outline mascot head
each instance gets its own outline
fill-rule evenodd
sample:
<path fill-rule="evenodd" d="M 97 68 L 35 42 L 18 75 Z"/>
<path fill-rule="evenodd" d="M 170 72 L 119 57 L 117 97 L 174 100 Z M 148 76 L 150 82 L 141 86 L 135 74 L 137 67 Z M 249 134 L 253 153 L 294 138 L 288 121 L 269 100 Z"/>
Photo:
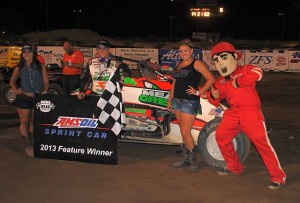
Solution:
<path fill-rule="evenodd" d="M 216 45 L 211 49 L 211 53 L 212 59 L 214 62 L 216 66 L 216 68 L 219 72 L 221 76 L 225 76 L 224 77 L 229 75 L 235 70 L 237 66 L 237 61 L 243 56 L 238 52 L 236 51 L 235 47 L 231 44 L 227 42 L 222 42 Z"/>

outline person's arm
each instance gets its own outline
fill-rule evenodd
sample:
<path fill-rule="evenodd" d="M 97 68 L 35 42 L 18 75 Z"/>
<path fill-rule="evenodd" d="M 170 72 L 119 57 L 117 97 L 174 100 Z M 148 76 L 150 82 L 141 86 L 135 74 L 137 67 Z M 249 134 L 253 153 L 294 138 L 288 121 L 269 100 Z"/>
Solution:
<path fill-rule="evenodd" d="M 206 80 L 205 84 L 203 86 L 200 90 L 196 89 L 195 88 L 191 86 L 186 90 L 187 94 L 192 95 L 197 95 L 197 96 L 201 95 L 207 91 L 209 90 L 209 89 L 215 81 L 215 79 L 213 75 L 208 69 L 206 65 L 201 61 L 200 60 L 196 60 L 194 64 L 194 66 L 195 70 L 202 74 L 203 76 Z"/>
<path fill-rule="evenodd" d="M 172 101 L 174 97 L 174 90 L 176 79 L 173 79 L 172 85 L 170 91 L 168 100 L 167 109 L 167 110 L 171 111 L 172 109 Z"/>
<path fill-rule="evenodd" d="M 78 92 L 84 92 L 85 88 L 88 84 L 87 84 L 90 77 L 91 77 L 90 73 L 90 69 L 89 67 L 91 63 L 91 60 L 89 60 L 87 64 L 85 69 L 84 70 L 83 75 L 80 81 L 80 91 Z"/>
<path fill-rule="evenodd" d="M 20 69 L 19 67 L 15 67 L 12 75 L 10 79 L 10 85 L 12 89 L 15 94 L 20 94 L 22 93 L 22 89 L 17 86 L 16 82 L 18 79 L 20 75 Z"/>
<path fill-rule="evenodd" d="M 46 94 L 48 92 L 49 88 L 49 82 L 47 70 L 46 66 L 43 64 L 41 64 L 42 69 L 42 73 L 43 81 L 44 89 L 42 93 L 40 94 Z"/>
<path fill-rule="evenodd" d="M 72 62 L 71 60 L 66 60 L 65 58 L 62 62 L 62 65 L 65 66 L 66 66 L 78 69 L 84 69 L 84 57 L 82 53 L 80 52 L 75 53 L 77 54 L 75 58 L 76 58 L 76 62 Z"/>
<path fill-rule="evenodd" d="M 255 84 L 256 82 L 261 80 L 263 76 L 263 71 L 259 67 L 251 65 L 249 65 L 245 67 L 242 72 L 242 75 L 233 80 L 232 84 L 233 86 L 233 87 L 237 88 L 241 87 L 240 88 L 249 86 Z"/>
<path fill-rule="evenodd" d="M 204 84 L 200 90 L 199 89 L 198 95 L 200 95 L 204 93 L 209 90 L 211 86 L 215 83 L 215 78 L 211 72 L 203 62 L 199 60 L 196 60 L 194 66 L 197 71 L 201 73 L 206 80 L 205 84 Z"/>

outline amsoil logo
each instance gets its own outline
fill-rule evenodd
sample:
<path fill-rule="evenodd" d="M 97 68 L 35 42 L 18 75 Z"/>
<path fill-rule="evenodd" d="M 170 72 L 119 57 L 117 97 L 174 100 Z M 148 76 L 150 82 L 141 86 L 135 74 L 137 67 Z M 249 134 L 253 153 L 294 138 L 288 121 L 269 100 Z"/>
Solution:
<path fill-rule="evenodd" d="M 55 105 L 49 101 L 43 100 L 42 100 L 36 104 L 37 109 L 40 109 L 40 111 L 45 112 L 51 112 L 49 111 L 55 108 Z"/>
<path fill-rule="evenodd" d="M 59 128 L 96 128 L 98 125 L 98 119 L 88 118 L 74 117 L 70 117 L 60 116 L 57 120 L 57 122 L 52 126 L 56 126 Z"/>
<path fill-rule="evenodd" d="M 168 102 L 169 93 L 165 91 L 159 91 L 147 90 L 143 90 L 141 95 L 139 97 L 139 101 L 142 103 L 150 104 L 163 107 L 166 107 Z"/>

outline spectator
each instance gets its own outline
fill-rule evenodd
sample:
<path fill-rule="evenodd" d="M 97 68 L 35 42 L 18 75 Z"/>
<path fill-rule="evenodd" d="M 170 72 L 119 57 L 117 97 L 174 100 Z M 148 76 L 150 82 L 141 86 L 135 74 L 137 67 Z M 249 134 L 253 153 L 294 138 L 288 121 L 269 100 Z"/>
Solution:
<path fill-rule="evenodd" d="M 63 45 L 63 46 L 65 52 L 63 58 L 63 60 L 61 61 L 63 69 L 63 83 L 64 93 L 68 95 L 72 93 L 72 92 L 80 87 L 80 80 L 81 72 L 83 68 L 84 58 L 83 54 L 80 51 L 73 48 L 73 44 L 69 41 L 65 41 Z"/>
<path fill-rule="evenodd" d="M 38 47 L 36 45 L 32 45 L 34 55 L 35 55 L 41 64 L 46 65 L 44 58 L 40 55 L 38 53 Z"/>

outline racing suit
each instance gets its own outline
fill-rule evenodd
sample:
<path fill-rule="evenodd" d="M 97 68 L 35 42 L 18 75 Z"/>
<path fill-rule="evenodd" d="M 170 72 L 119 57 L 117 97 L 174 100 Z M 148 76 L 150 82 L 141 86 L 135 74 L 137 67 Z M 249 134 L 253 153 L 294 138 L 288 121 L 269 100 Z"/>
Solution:
<path fill-rule="evenodd" d="M 210 92 L 205 93 L 210 103 L 216 105 L 217 107 L 222 99 L 226 99 L 230 107 L 225 112 L 222 120 L 216 131 L 216 140 L 222 154 L 226 162 L 228 170 L 236 174 L 242 173 L 243 169 L 242 163 L 234 149 L 232 141 L 237 134 L 241 131 L 246 134 L 255 146 L 262 158 L 270 174 L 273 183 L 274 182 L 285 183 L 286 176 L 280 165 L 279 161 L 267 135 L 265 123 L 263 113 L 262 115 L 260 100 L 255 87 L 256 86 L 256 82 L 261 80 L 263 72 L 260 68 L 250 65 L 243 66 L 238 66 L 230 76 L 220 77 L 213 86 L 219 91 L 219 97 L 215 99 Z M 236 79 L 235 83 L 237 87 L 236 89 L 232 84 L 233 79 Z"/>
<path fill-rule="evenodd" d="M 131 76 L 130 70 L 127 65 L 116 60 L 112 58 L 113 59 L 110 58 L 105 61 L 101 61 L 97 56 L 96 58 L 92 58 L 88 63 L 86 68 L 85 68 L 80 87 L 80 92 L 85 92 L 85 90 L 89 88 L 90 84 L 91 86 L 92 94 L 98 95 L 102 94 L 105 88 L 105 85 L 109 78 L 111 73 L 115 72 L 118 77 L 120 77 L 119 75 L 120 69 L 124 70 L 127 74 L 129 71 Z M 120 80 L 120 78 L 117 79 Z"/>

